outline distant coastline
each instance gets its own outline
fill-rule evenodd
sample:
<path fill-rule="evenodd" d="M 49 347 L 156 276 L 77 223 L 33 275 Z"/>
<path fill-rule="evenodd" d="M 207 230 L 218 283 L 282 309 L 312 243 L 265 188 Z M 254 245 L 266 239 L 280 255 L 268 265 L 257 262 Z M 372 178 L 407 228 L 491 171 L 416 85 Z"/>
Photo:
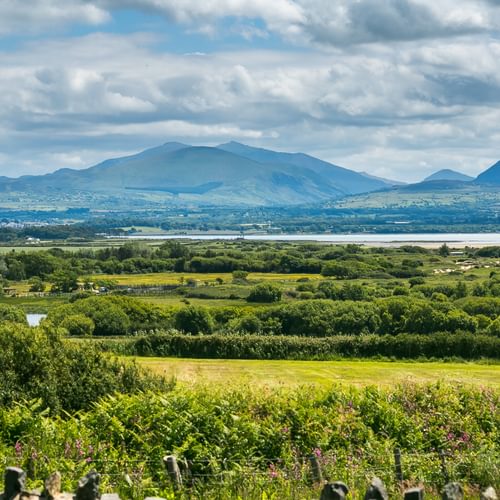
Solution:
<path fill-rule="evenodd" d="M 233 240 L 241 238 L 253 241 L 291 241 L 335 243 L 349 243 L 380 246 L 400 246 L 410 244 L 431 247 L 446 243 L 458 247 L 470 246 L 474 247 L 490 245 L 500 245 L 500 233 L 384 233 L 332 234 L 248 234 L 242 235 L 238 233 L 195 232 L 188 234 L 168 234 L 164 233 L 154 234 L 132 234 L 124 236 L 110 236 L 114 239 L 139 240 L 159 240 L 178 239 L 201 240 Z"/>

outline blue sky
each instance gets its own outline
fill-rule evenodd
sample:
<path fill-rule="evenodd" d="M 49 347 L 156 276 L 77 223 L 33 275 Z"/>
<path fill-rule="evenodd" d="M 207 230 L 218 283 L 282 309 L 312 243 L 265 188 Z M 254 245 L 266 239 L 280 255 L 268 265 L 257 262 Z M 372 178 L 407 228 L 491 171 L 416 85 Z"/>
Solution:
<path fill-rule="evenodd" d="M 107 158 L 128 154 L 172 140 L 209 145 L 234 140 L 279 150 L 307 152 L 342 166 L 400 180 L 418 180 L 440 168 L 454 168 L 474 176 L 500 158 L 500 0 L 203 0 L 1 0 L 0 5 L 0 175 L 13 176 L 44 173 L 63 167 L 84 168 Z"/>

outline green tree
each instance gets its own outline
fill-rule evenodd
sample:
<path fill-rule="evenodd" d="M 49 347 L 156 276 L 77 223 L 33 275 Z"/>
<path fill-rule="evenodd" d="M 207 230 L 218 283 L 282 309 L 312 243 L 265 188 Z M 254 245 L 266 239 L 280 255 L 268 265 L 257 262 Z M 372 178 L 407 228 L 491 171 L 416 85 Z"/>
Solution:
<path fill-rule="evenodd" d="M 269 303 L 280 302 L 282 295 L 282 290 L 276 286 L 270 283 L 262 283 L 255 286 L 250 292 L 247 298 L 248 302 L 265 303 Z"/>
<path fill-rule="evenodd" d="M 37 276 L 33 276 L 29 281 L 30 285 L 29 291 L 34 292 L 43 292 L 45 289 L 45 285 L 41 278 Z"/>
<path fill-rule="evenodd" d="M 0 304 L 0 322 L 10 322 L 19 323 L 24 325 L 28 325 L 25 312 L 21 309 L 17 307 L 10 305 L 4 304 Z"/>
<path fill-rule="evenodd" d="M 55 292 L 68 293 L 73 291 L 77 289 L 78 285 L 77 281 L 78 277 L 77 273 L 73 271 L 59 269 L 54 272 L 51 277 L 52 287 L 52 291 Z"/>
<path fill-rule="evenodd" d="M 450 255 L 450 251 L 449 248 L 446 243 L 443 243 L 439 248 L 438 252 L 440 256 L 445 257 L 449 256 Z"/>
<path fill-rule="evenodd" d="M 91 336 L 95 329 L 95 325 L 93 320 L 83 314 L 75 314 L 66 317 L 61 323 L 60 326 L 68 331 L 70 336 Z"/>
<path fill-rule="evenodd" d="M 201 306 L 194 306 L 190 305 L 179 310 L 175 316 L 175 327 L 179 330 L 192 334 L 207 333 L 212 333 L 214 326 L 214 321 L 208 309 Z"/>

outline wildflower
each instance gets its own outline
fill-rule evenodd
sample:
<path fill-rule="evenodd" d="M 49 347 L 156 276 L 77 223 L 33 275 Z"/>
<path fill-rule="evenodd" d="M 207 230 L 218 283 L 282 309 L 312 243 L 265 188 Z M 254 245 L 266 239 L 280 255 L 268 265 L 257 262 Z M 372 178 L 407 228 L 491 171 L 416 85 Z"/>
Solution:
<path fill-rule="evenodd" d="M 15 444 L 15 452 L 17 456 L 20 456 L 22 453 L 22 445 L 18 440 Z"/>
<path fill-rule="evenodd" d="M 318 458 L 321 458 L 322 457 L 322 453 L 320 448 L 316 448 L 313 450 L 313 454 Z"/>
<path fill-rule="evenodd" d="M 278 472 L 274 464 L 270 464 L 269 467 L 269 477 L 272 479 L 274 479 L 278 477 Z"/>

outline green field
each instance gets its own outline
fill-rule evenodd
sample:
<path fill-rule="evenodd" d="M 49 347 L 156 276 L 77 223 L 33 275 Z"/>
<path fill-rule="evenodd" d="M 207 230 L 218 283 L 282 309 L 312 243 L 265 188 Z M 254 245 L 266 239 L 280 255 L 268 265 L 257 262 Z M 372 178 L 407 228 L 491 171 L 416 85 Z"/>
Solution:
<path fill-rule="evenodd" d="M 310 384 L 327 385 L 334 383 L 361 386 L 374 384 L 385 387 L 393 386 L 399 383 L 412 382 L 420 383 L 441 381 L 460 385 L 465 384 L 500 388 L 500 364 L 413 362 L 349 361 L 272 361 L 250 360 L 221 360 L 137 357 L 133 358 L 142 366 L 166 377 L 175 377 L 179 382 L 191 384 L 204 383 L 211 384 L 280 387 L 290 387 Z"/>
<path fill-rule="evenodd" d="M 193 273 L 185 272 L 181 273 L 171 272 L 164 272 L 162 273 L 124 274 L 104 274 L 94 275 L 89 278 L 92 280 L 111 280 L 115 282 L 119 285 L 166 285 L 179 284 L 188 280 L 193 279 L 200 282 L 215 282 L 218 278 L 222 279 L 225 283 L 231 282 L 233 278 L 232 273 Z M 290 281 L 294 282 L 302 278 L 315 279 L 319 279 L 323 278 L 320 274 L 257 273 L 249 273 L 247 277 L 248 281 Z"/>

